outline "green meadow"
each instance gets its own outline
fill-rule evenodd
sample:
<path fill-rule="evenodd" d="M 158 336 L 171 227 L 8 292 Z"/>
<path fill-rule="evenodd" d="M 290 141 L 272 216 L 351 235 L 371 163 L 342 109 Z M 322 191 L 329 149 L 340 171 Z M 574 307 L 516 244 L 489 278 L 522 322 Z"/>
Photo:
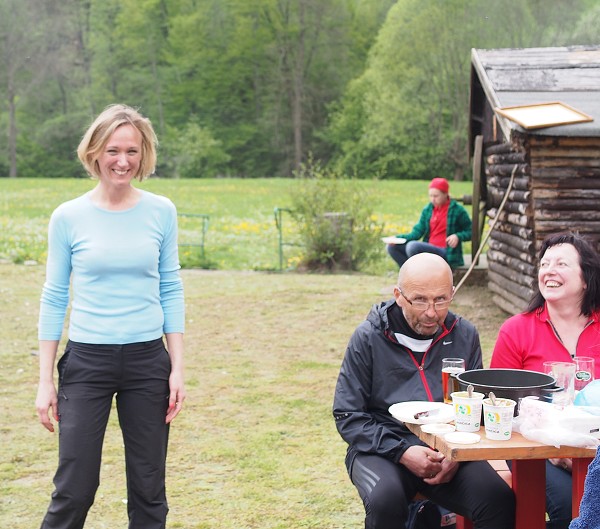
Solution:
<path fill-rule="evenodd" d="M 205 258 L 201 259 L 199 247 L 181 246 L 181 262 L 184 267 L 202 267 L 221 270 L 241 270 L 270 271 L 279 269 L 279 234 L 275 223 L 274 208 L 290 208 L 292 194 L 298 183 L 295 179 L 199 179 L 177 180 L 153 178 L 138 185 L 142 188 L 169 197 L 175 204 L 179 213 L 204 214 L 210 216 L 205 242 Z M 89 179 L 2 179 L 0 185 L 2 190 L 0 208 L 0 260 L 22 264 L 27 261 L 46 262 L 46 233 L 49 216 L 56 206 L 91 189 L 96 183 Z M 373 206 L 374 221 L 384 225 L 384 234 L 394 234 L 410 230 L 427 201 L 427 181 L 348 181 L 345 185 L 355 185 L 374 190 L 377 198 Z M 180 242 L 198 244 L 201 240 L 201 221 L 193 217 L 183 217 L 179 219 Z M 363 271 L 376 274 L 394 270 L 394 264 L 386 254 L 382 242 L 380 257 Z M 296 269 L 302 248 L 291 244 L 284 247 L 283 269 L 290 270 Z M 284 211 L 282 226 L 284 243 L 298 243 L 293 219 Z M 452 196 L 461 197 L 472 192 L 471 182 L 451 182 Z M 470 246 L 465 244 L 465 252 L 470 251 Z"/>
<path fill-rule="evenodd" d="M 331 413 L 332 398 L 340 364 L 350 335 L 366 315 L 371 305 L 391 297 L 396 272 L 394 263 L 382 252 L 378 272 L 343 274 L 272 273 L 278 266 L 277 236 L 272 208 L 288 206 L 294 180 L 211 180 L 171 181 L 155 179 L 142 184 L 145 188 L 171 197 L 180 211 L 210 214 L 206 251 L 218 270 L 204 270 L 190 267 L 182 270 L 186 301 L 185 347 L 187 400 L 171 429 L 167 473 L 167 488 L 170 506 L 167 529 L 347 529 L 364 527 L 363 507 L 344 467 L 345 444 L 337 433 Z M 40 290 L 44 281 L 45 233 L 49 215 L 56 205 L 91 188 L 90 180 L 3 180 L 0 244 L 0 341 L 0 406 L 3 412 L 0 421 L 0 528 L 29 529 L 39 526 L 50 497 L 57 460 L 58 434 L 50 434 L 39 424 L 34 405 L 38 382 L 37 325 Z M 113 409 L 105 438 L 100 487 L 85 525 L 86 529 L 119 529 L 127 526 L 123 447 L 116 413 Z M 361 185 L 376 186 L 381 198 L 375 213 L 392 234 L 410 227 L 426 200 L 426 182 L 365 182 Z M 494 305 L 486 287 L 467 284 L 458 292 L 452 307 L 479 327 L 486 362 L 499 326 L 506 316 Z M 194 230 L 182 229 L 182 237 L 192 237 Z M 469 183 L 452 186 L 468 192 Z M 286 258 L 286 267 L 294 268 L 292 256 Z M 287 235 L 294 236 L 291 221 Z M 288 247 L 289 254 L 301 248 Z"/>

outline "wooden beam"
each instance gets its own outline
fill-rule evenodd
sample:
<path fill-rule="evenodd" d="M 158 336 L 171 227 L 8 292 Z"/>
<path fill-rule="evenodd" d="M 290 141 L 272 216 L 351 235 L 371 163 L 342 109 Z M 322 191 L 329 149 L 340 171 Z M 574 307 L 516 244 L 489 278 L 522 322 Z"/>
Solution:
<path fill-rule="evenodd" d="M 507 199 L 513 202 L 529 203 L 529 199 L 531 195 L 530 191 L 515 190 L 511 190 Z M 488 196 L 492 196 L 494 205 L 499 205 L 503 198 L 506 192 L 506 188 L 503 189 L 495 186 L 488 185 Z"/>
<path fill-rule="evenodd" d="M 506 211 L 502 211 L 499 216 L 499 222 L 508 222 L 514 224 L 518 226 L 527 227 L 533 227 L 533 218 L 529 216 L 525 215 L 521 215 L 513 213 L 507 213 Z M 497 208 L 491 208 L 487 213 L 491 219 L 495 219 L 497 212 Z"/>
<path fill-rule="evenodd" d="M 534 180 L 531 180 L 531 186 L 532 190 L 537 189 L 574 189 L 579 190 L 596 189 L 600 189 L 600 178 L 590 178 L 581 175 L 569 178 L 568 176 L 557 178 L 554 177 L 548 178 L 540 176 Z"/>
<path fill-rule="evenodd" d="M 533 229 L 526 228 L 508 223 L 502 222 L 498 222 L 495 226 L 495 230 L 512 234 L 521 238 L 529 240 L 533 238 Z"/>
<path fill-rule="evenodd" d="M 527 154 L 524 152 L 510 152 L 508 153 L 496 154 L 492 154 L 488 156 L 486 160 L 488 164 L 492 165 L 501 164 L 527 163 Z"/>
<path fill-rule="evenodd" d="M 535 228 L 537 236 L 546 235 L 550 233 L 563 231 L 566 230 L 576 231 L 582 234 L 587 234 L 596 235 L 600 234 L 600 222 L 596 221 L 584 221 L 582 220 L 565 222 L 563 218 L 556 220 L 535 220 Z"/>
<path fill-rule="evenodd" d="M 496 284 L 515 295 L 523 299 L 530 299 L 534 293 L 533 289 L 527 287 L 516 283 L 511 279 L 506 277 L 502 274 L 491 268 L 488 268 L 488 278 L 496 283 Z"/>
<path fill-rule="evenodd" d="M 563 158 L 569 159 L 576 158 L 600 158 L 600 148 L 593 146 L 589 148 L 579 147 L 580 146 L 572 148 L 565 147 L 549 148 L 532 148 L 530 151 L 531 164 L 538 158 L 554 158 L 558 159 Z"/>
<path fill-rule="evenodd" d="M 526 253 L 531 253 L 533 246 L 533 241 L 519 237 L 505 232 L 499 231 L 494 229 L 491 233 L 490 238 L 503 242 L 516 248 Z"/>
<path fill-rule="evenodd" d="M 555 137 L 530 135 L 529 137 L 530 147 L 551 147 L 555 148 L 559 147 L 572 148 L 576 148 L 580 147 L 585 148 L 600 148 L 600 137 Z"/>
<path fill-rule="evenodd" d="M 536 277 L 536 267 L 529 263 L 525 262 L 520 259 L 510 256 L 501 251 L 489 249 L 487 253 L 488 262 L 491 261 L 501 264 L 512 270 L 518 271 L 530 277 Z"/>
<path fill-rule="evenodd" d="M 532 158 L 530 165 L 531 165 L 532 171 L 535 169 L 539 170 L 541 168 L 595 168 L 600 167 L 600 158 L 586 158 L 578 157 L 580 158 L 550 157 L 539 158 Z"/>
<path fill-rule="evenodd" d="M 487 156 L 495 154 L 507 154 L 513 152 L 513 145 L 509 142 L 504 142 L 506 143 L 501 143 L 493 145 L 488 146 L 485 150 L 485 155 Z"/>
<path fill-rule="evenodd" d="M 518 167 L 515 174 L 520 175 L 526 175 L 530 174 L 530 166 L 527 164 L 496 164 L 492 165 L 486 165 L 486 174 L 492 176 L 506 176 L 510 177 L 515 167 Z"/>
<path fill-rule="evenodd" d="M 510 177 L 504 177 L 498 176 L 492 175 L 494 176 L 488 176 L 487 181 L 489 185 L 492 185 L 498 188 L 506 189 L 510 181 Z M 518 190 L 522 190 L 524 191 L 529 190 L 530 184 L 530 178 L 526 175 L 521 177 L 515 177 L 513 183 L 513 189 Z"/>
<path fill-rule="evenodd" d="M 536 261 L 536 257 L 534 253 L 528 253 L 519 251 L 518 249 L 499 241 L 490 238 L 488 241 L 488 245 L 489 249 L 496 250 L 518 259 L 521 261 L 526 262 L 533 266 Z M 496 228 L 499 226 L 497 224 Z"/>
<path fill-rule="evenodd" d="M 560 197 L 570 199 L 581 198 L 599 200 L 600 198 L 600 182 L 597 184 L 599 185 L 598 189 L 586 189 L 576 188 L 572 189 L 568 188 L 547 188 L 537 187 L 532 190 L 532 196 L 534 200 L 539 199 L 555 199 L 560 193 Z"/>
<path fill-rule="evenodd" d="M 519 313 L 523 312 L 526 307 L 526 304 L 522 309 L 520 305 L 513 305 L 510 301 L 499 295 L 493 295 L 492 299 L 496 305 L 504 311 L 511 315 L 515 315 Z"/>
<path fill-rule="evenodd" d="M 558 168 L 536 167 L 531 166 L 529 173 L 533 179 L 540 178 L 600 178 L 600 168 L 594 168 L 590 167 L 586 168 L 564 167 Z"/>
<path fill-rule="evenodd" d="M 505 301 L 509 302 L 513 307 L 518 308 L 517 312 L 523 312 L 527 307 L 529 303 L 529 300 L 525 300 L 518 296 L 514 295 L 502 288 L 502 287 L 491 281 L 488 281 L 488 289 L 499 296 Z"/>
<path fill-rule="evenodd" d="M 544 221 L 551 220 L 562 220 L 565 224 L 572 223 L 576 223 L 584 220 L 587 221 L 600 221 L 600 211 L 580 208 L 578 209 L 569 209 L 555 210 L 548 208 L 545 205 L 538 207 L 534 210 L 534 218 L 536 222 L 536 228 L 538 224 L 538 220 Z"/>
<path fill-rule="evenodd" d="M 539 210 L 558 210 L 567 212 L 567 215 L 572 215 L 571 210 L 582 212 L 577 216 L 581 217 L 587 215 L 586 211 L 592 211 L 596 213 L 599 206 L 598 198 L 570 198 L 562 196 L 562 192 L 558 189 L 554 197 L 544 198 L 540 198 L 536 197 L 533 201 L 533 207 L 536 212 Z"/>

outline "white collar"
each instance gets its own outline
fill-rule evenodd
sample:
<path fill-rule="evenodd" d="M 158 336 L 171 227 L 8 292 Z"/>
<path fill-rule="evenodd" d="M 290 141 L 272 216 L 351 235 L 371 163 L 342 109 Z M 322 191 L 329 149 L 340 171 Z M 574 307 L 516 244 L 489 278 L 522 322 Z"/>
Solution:
<path fill-rule="evenodd" d="M 433 338 L 421 340 L 422 339 L 416 339 L 400 333 L 394 333 L 398 343 L 407 347 L 414 352 L 423 352 L 427 351 L 433 342 Z"/>

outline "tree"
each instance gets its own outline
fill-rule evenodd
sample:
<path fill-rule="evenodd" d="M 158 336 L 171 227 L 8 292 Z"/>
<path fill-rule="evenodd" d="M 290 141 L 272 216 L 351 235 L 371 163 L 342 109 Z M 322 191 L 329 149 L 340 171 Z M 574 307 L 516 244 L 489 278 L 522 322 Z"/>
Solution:
<path fill-rule="evenodd" d="M 25 95 L 35 80 L 41 43 L 37 33 L 41 30 L 34 15 L 42 6 L 35 0 L 1 0 L 0 5 L 0 62 L 2 66 L 0 72 L 2 83 L 5 88 L 5 96 L 4 103 L 8 112 L 7 153 L 9 165 L 9 177 L 17 177 L 17 108 L 19 96 Z"/>
<path fill-rule="evenodd" d="M 326 137 L 337 147 L 336 164 L 343 171 L 369 175 L 375 173 L 392 178 L 428 178 L 436 174 L 452 175 L 457 179 L 463 178 L 467 168 L 466 154 L 470 52 L 471 47 L 508 47 L 573 43 L 574 37 L 563 28 L 572 27 L 582 12 L 582 3 L 576 2 L 566 7 L 561 1 L 515 0 L 501 0 L 492 3 L 485 0 L 400 0 L 390 10 L 369 56 L 367 68 L 362 75 L 351 84 L 341 103 L 334 110 Z"/>

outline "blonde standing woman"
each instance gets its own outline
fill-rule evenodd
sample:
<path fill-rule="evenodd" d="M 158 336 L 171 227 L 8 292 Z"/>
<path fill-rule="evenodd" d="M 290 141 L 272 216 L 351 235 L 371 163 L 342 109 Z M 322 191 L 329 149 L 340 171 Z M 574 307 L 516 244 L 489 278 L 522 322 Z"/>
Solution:
<path fill-rule="evenodd" d="M 41 424 L 52 433 L 57 420 L 59 431 L 59 463 L 54 479 L 55 488 L 41 529 L 78 529 L 83 527 L 98 487 L 103 441 L 114 395 L 125 447 L 129 529 L 161 529 L 165 527 L 168 508 L 165 490 L 165 470 L 169 425 L 181 410 L 185 397 L 183 364 L 184 300 L 178 260 L 176 208 L 169 199 L 138 189 L 131 184 L 134 179 L 141 180 L 155 171 L 157 140 L 150 121 L 134 109 L 124 105 L 111 105 L 100 114 L 86 132 L 78 148 L 78 156 L 87 172 L 99 181 L 94 188 L 82 196 L 61 204 L 52 214 L 49 225 L 47 271 L 42 293 L 39 319 L 40 377 L 36 406 Z M 54 368 L 71 289 L 72 297 L 67 346 L 58 363 L 58 390 L 54 382 Z"/>

